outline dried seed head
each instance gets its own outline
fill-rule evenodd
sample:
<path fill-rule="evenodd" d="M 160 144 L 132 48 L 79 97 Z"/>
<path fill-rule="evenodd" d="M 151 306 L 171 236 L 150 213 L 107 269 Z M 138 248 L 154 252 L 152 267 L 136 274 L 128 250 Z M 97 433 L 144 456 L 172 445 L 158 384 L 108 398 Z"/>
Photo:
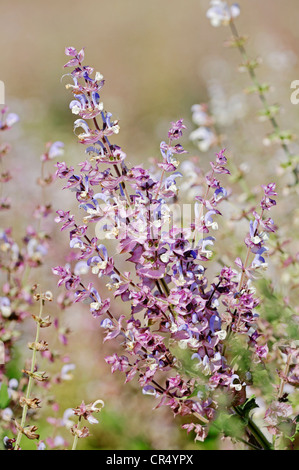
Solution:
<path fill-rule="evenodd" d="M 43 381 L 47 381 L 49 377 L 45 375 L 46 373 L 45 371 L 41 372 L 32 372 L 28 370 L 24 370 L 23 368 L 22 372 L 38 381 L 43 382 Z"/>
<path fill-rule="evenodd" d="M 26 405 L 29 407 L 27 408 L 34 409 L 41 408 L 40 405 L 40 400 L 37 398 L 28 399 L 24 397 L 21 397 L 19 401 L 20 406 L 23 407 Z"/>
<path fill-rule="evenodd" d="M 35 319 L 33 320 L 40 324 L 40 327 L 43 328 L 49 327 L 52 323 L 52 322 L 49 315 L 43 318 L 44 317 L 35 316 L 37 315 L 32 314 L 32 318 Z"/>
<path fill-rule="evenodd" d="M 70 430 L 73 435 L 78 437 L 79 438 L 84 438 L 89 436 L 90 435 L 89 430 L 87 427 L 83 427 L 82 429 L 78 429 L 78 426 L 76 425 L 74 425 Z"/>
<path fill-rule="evenodd" d="M 48 343 L 45 341 L 39 341 L 41 342 L 36 342 L 28 343 L 28 348 L 32 350 L 40 351 L 44 351 L 48 350 Z"/>
<path fill-rule="evenodd" d="M 41 299 L 45 301 L 53 301 L 53 293 L 51 291 L 47 291 L 43 293 L 38 293 L 34 294 L 33 298 L 37 301 Z"/>
<path fill-rule="evenodd" d="M 29 426 L 23 429 L 23 433 L 28 439 L 32 440 L 39 439 L 40 436 L 36 432 L 38 428 L 34 425 L 30 426 Z"/>

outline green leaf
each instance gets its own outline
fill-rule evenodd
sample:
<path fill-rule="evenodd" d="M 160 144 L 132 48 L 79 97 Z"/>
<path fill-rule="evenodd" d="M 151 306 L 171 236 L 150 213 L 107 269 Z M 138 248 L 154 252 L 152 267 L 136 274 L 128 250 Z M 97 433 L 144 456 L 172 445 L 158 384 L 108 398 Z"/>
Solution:
<path fill-rule="evenodd" d="M 10 398 L 8 394 L 8 388 L 6 384 L 2 384 L 0 390 L 0 409 L 3 409 L 7 407 L 10 401 Z"/>
<path fill-rule="evenodd" d="M 230 415 L 224 412 L 221 412 L 216 419 L 212 425 L 213 428 L 217 429 L 226 436 L 234 438 L 238 438 L 239 436 L 243 434 L 244 429 L 244 425 L 237 415 Z"/>
<path fill-rule="evenodd" d="M 264 369 L 258 364 L 256 368 L 252 370 L 252 372 L 253 386 L 261 389 L 265 395 L 270 396 L 272 396 L 273 392 L 273 381 L 269 372 L 269 371 Z"/>
<path fill-rule="evenodd" d="M 259 84 L 246 88 L 245 93 L 250 94 L 254 93 L 263 94 L 269 91 L 270 87 L 270 85 L 266 83 L 262 83 L 264 84 Z"/>
<path fill-rule="evenodd" d="M 239 406 L 238 408 L 241 410 L 242 414 L 242 416 L 246 419 L 250 418 L 249 417 L 250 412 L 254 409 L 259 407 L 256 402 L 255 400 L 255 396 L 253 396 L 246 400 L 244 404 Z"/>

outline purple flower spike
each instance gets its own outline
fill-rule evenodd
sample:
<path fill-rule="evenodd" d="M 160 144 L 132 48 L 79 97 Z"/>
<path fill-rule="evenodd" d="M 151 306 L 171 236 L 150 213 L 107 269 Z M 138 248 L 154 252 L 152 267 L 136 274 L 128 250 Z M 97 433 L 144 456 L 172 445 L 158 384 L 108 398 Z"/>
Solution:
<path fill-rule="evenodd" d="M 246 395 L 244 364 L 234 357 L 233 341 L 226 343 L 228 338 L 241 337 L 240 344 L 248 349 L 248 368 L 265 360 L 267 353 L 265 342 L 258 331 L 256 309 L 260 303 L 251 284 L 258 271 L 265 266 L 266 241 L 269 233 L 277 230 L 272 219 L 264 217 L 264 210 L 269 210 L 275 203 L 275 183 L 263 187 L 264 193 L 259 212 L 252 209 L 246 213 L 251 219 L 245 241 L 247 251 L 235 260 L 236 269 L 226 266 L 222 257 L 217 255 L 216 239 L 209 232 L 218 228 L 218 221 L 225 212 L 217 210 L 230 193 L 222 181 L 229 173 L 225 148 L 218 152 L 205 174 L 192 160 L 184 164 L 181 173 L 177 171 L 181 157 L 186 151 L 177 140 L 182 137 L 185 126 L 182 119 L 172 122 L 167 139 L 160 144 L 160 160 L 152 162 L 153 171 L 140 165 L 131 166 L 124 151 L 113 142 L 113 136 L 119 132 L 119 126 L 100 100 L 104 83 L 103 77 L 91 67 L 83 65 L 84 53 L 71 47 L 65 51 L 71 59 L 65 66 L 74 68 L 70 74 L 73 82 L 67 86 L 74 94 L 70 104 L 72 113 L 81 117 L 74 122 L 74 131 L 80 143 L 86 146 L 84 159 L 76 173 L 64 163 L 57 163 L 56 177 L 66 179 L 65 187 L 74 193 L 83 221 L 77 224 L 70 211 L 57 211 L 56 221 L 62 223 L 62 230 L 69 230 L 72 253 L 69 259 L 70 265 L 57 267 L 52 271 L 60 277 L 58 283 L 73 293 L 73 301 L 87 303 L 92 316 L 99 319 L 104 332 L 104 340 L 123 348 L 124 354 L 113 353 L 105 358 L 113 373 L 118 370 L 125 373 L 125 381 L 137 380 L 144 394 L 149 394 L 159 399 L 157 407 L 168 405 L 175 415 L 188 416 L 187 432 L 194 431 L 198 441 L 204 440 L 209 424 L 219 412 L 217 398 L 224 393 L 231 405 L 239 409 L 245 403 Z M 218 143 L 217 137 L 211 127 L 215 121 L 207 115 L 207 107 L 193 107 L 199 129 L 193 139 L 202 142 L 205 150 Z M 190 218 L 186 220 L 179 214 L 172 213 L 172 208 L 180 199 L 179 184 L 182 180 L 186 191 L 195 204 Z M 214 1 L 209 16 L 217 22 L 229 21 L 237 14 L 237 10 L 228 8 L 225 2 Z M 84 275 L 91 276 L 88 285 L 84 286 Z M 127 307 L 120 310 L 118 301 L 127 303 Z M 104 300 L 105 287 L 109 290 L 110 296 Z M 112 242 L 114 257 L 108 255 Z M 212 250 L 215 243 L 215 256 Z"/>

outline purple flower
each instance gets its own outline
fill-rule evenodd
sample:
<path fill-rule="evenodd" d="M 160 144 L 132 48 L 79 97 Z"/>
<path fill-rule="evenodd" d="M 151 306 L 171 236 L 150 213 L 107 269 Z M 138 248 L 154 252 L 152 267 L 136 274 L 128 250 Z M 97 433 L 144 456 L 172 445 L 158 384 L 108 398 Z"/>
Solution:
<path fill-rule="evenodd" d="M 183 125 L 183 120 L 181 119 L 179 120 L 171 123 L 172 125 L 168 133 L 168 137 L 170 141 L 175 140 L 182 137 L 183 131 L 186 127 L 187 126 Z"/>
<path fill-rule="evenodd" d="M 47 155 L 48 155 L 48 159 L 53 160 L 51 159 L 58 158 L 64 154 L 64 143 L 59 141 L 50 144 L 50 146 Z"/>
<path fill-rule="evenodd" d="M 127 357 L 123 355 L 122 356 L 118 356 L 115 352 L 112 356 L 109 356 L 105 357 L 105 361 L 110 365 L 111 365 L 111 371 L 113 374 L 116 370 L 125 371 L 126 371 L 129 365 L 129 361 Z"/>

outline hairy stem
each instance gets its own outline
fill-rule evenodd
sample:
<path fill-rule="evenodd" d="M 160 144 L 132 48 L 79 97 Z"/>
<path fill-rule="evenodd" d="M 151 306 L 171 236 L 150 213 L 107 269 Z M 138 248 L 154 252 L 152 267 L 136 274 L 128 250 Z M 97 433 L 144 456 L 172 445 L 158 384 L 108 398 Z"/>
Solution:
<path fill-rule="evenodd" d="M 17 437 L 15 446 L 15 450 L 19 450 L 20 442 L 22 437 L 22 428 L 24 428 L 26 421 L 28 409 L 27 403 L 25 403 L 23 407 L 22 416 L 20 425 L 21 429 L 19 429 Z M 29 400 L 34 382 L 34 378 L 31 374 L 29 377 L 26 394 L 26 400 Z M 32 352 L 31 367 L 30 371 L 33 375 L 36 365 L 36 360 L 37 350 L 34 348 Z M 38 343 L 39 339 L 40 331 L 40 323 L 36 321 L 36 330 L 35 343 Z M 39 318 L 43 317 L 42 316 L 44 300 L 41 295 L 40 299 L 40 303 Z"/>

